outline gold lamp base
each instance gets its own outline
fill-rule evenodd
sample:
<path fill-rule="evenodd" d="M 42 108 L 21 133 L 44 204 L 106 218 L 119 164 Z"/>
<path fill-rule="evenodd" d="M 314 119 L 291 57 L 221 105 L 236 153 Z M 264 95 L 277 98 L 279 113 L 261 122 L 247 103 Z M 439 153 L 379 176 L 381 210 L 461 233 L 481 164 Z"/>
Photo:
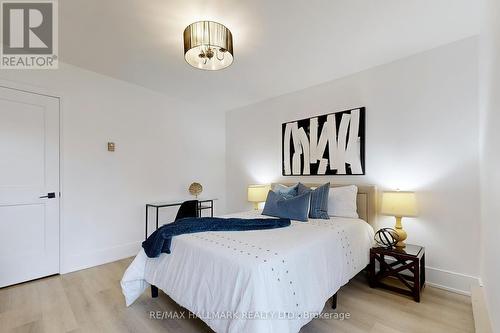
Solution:
<path fill-rule="evenodd" d="M 398 239 L 398 241 L 395 246 L 398 248 L 402 248 L 406 247 L 406 243 L 404 242 L 407 238 L 407 234 L 405 230 L 404 230 L 401 222 L 402 218 L 402 217 L 395 216 L 396 220 L 395 228 Z"/>
<path fill-rule="evenodd" d="M 259 208 L 259 202 L 254 202 L 254 210 L 258 210 Z"/>

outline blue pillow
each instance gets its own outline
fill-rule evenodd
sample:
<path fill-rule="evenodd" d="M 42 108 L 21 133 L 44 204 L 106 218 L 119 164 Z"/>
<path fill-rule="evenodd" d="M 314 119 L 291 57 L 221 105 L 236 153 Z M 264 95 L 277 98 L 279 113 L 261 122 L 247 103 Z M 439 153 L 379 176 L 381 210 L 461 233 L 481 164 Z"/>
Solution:
<path fill-rule="evenodd" d="M 309 216 L 310 218 L 325 219 L 329 219 L 328 210 L 328 198 L 330 186 L 329 182 L 313 190 L 312 190 L 301 183 L 298 184 L 298 195 L 306 193 L 311 193 L 310 205 Z"/>
<path fill-rule="evenodd" d="M 279 194 L 287 199 L 294 197 L 298 195 L 298 186 L 299 184 L 294 185 L 289 187 L 284 185 L 278 184 L 277 183 L 274 187 L 274 192 L 278 194 Z"/>
<path fill-rule="evenodd" d="M 308 219 L 309 203 L 311 194 L 307 193 L 301 194 L 289 199 L 287 199 L 281 195 L 272 191 L 269 191 L 265 205 L 263 210 L 262 215 L 264 215 L 282 218 L 288 218 L 292 220 L 296 220 L 306 222 Z"/>

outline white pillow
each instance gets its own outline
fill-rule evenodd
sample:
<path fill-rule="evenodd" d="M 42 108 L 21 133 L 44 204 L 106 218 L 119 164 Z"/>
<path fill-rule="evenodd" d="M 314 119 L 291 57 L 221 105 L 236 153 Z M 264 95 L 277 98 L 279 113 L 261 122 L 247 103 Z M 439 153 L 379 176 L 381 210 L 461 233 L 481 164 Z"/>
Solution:
<path fill-rule="evenodd" d="M 349 186 L 335 187 L 330 188 L 328 199 L 328 215 L 330 216 L 339 217 L 358 218 L 357 207 L 357 196 L 358 188 L 354 184 Z"/>

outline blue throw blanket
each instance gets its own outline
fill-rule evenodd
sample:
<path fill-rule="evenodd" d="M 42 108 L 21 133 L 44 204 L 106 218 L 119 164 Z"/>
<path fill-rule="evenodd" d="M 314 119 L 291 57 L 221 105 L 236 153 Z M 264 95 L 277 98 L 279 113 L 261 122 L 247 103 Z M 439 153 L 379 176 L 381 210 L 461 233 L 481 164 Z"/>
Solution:
<path fill-rule="evenodd" d="M 151 258 L 159 256 L 162 253 L 170 253 L 170 247 L 173 236 L 192 233 L 211 231 L 237 231 L 258 230 L 280 228 L 290 226 L 290 219 L 262 219 L 256 218 L 252 219 L 230 218 L 216 218 L 205 217 L 201 218 L 184 218 L 162 226 L 148 237 L 142 244 L 147 256 Z"/>

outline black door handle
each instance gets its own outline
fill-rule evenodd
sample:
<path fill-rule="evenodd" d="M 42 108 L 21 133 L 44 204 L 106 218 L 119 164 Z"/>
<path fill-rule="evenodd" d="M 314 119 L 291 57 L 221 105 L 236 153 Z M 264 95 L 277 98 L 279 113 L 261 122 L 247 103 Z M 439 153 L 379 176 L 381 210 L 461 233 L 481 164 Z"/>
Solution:
<path fill-rule="evenodd" d="M 50 199 L 55 198 L 55 193 L 53 192 L 48 192 L 50 193 L 46 193 L 48 194 L 44 196 L 40 196 L 39 198 L 46 198 Z"/>

